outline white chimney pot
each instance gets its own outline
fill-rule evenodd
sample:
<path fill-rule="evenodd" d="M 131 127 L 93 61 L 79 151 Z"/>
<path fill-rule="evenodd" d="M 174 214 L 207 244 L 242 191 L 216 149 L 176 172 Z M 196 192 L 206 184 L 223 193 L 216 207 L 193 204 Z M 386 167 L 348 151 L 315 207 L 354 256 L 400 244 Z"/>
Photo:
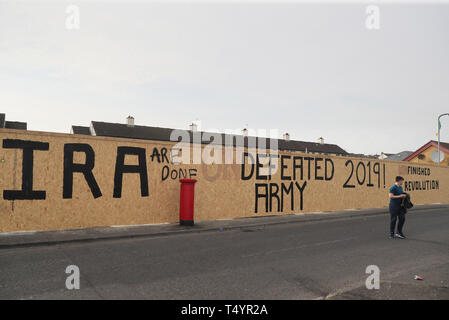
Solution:
<path fill-rule="evenodd" d="M 189 130 L 193 132 L 196 132 L 197 130 L 197 125 L 193 123 L 192 122 L 189 126 Z"/>
<path fill-rule="evenodd" d="M 126 120 L 128 121 L 126 122 L 128 126 L 134 126 L 134 117 L 130 116 L 128 116 Z"/>

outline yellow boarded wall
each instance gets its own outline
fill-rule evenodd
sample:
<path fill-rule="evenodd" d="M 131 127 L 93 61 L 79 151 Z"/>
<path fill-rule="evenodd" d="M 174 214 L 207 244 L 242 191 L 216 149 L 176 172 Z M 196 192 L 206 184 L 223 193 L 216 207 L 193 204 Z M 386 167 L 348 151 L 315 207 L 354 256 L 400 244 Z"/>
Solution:
<path fill-rule="evenodd" d="M 1 144 L 0 153 L 0 232 L 28 230 L 49 230 L 99 226 L 149 224 L 178 221 L 179 203 L 179 177 L 189 177 L 197 179 L 195 198 L 195 220 L 221 219 L 253 216 L 381 207 L 388 205 L 388 188 L 393 184 L 395 175 L 402 175 L 407 180 L 404 189 L 412 195 L 413 203 L 449 203 L 449 168 L 408 163 L 295 153 L 281 152 L 276 173 L 271 176 L 263 175 L 267 166 L 246 164 L 220 165 L 177 165 L 168 161 L 174 143 L 50 133 L 0 129 Z M 146 178 L 144 173 L 123 173 L 122 180 L 117 173 L 121 171 L 119 152 L 141 153 L 140 169 L 145 164 Z M 70 184 L 71 169 L 77 169 L 70 158 L 72 152 L 74 163 L 84 164 L 88 161 L 94 167 L 85 174 L 76 171 Z M 124 166 L 139 165 L 138 155 L 124 155 Z M 31 152 L 29 148 L 45 149 Z"/>

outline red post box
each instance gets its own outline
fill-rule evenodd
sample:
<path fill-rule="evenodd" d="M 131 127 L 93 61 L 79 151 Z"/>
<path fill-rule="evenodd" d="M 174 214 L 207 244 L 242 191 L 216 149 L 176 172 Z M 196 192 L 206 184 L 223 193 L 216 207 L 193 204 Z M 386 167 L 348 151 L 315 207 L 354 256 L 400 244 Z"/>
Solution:
<path fill-rule="evenodd" d="M 180 195 L 180 225 L 193 226 L 194 224 L 194 187 L 197 180 L 195 179 L 180 179 L 181 184 Z"/>

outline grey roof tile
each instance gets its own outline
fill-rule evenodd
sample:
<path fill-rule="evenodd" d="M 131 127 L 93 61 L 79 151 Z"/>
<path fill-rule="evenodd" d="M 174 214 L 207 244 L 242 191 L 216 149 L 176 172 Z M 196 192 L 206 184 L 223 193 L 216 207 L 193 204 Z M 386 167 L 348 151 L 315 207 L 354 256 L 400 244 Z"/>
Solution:
<path fill-rule="evenodd" d="M 72 133 L 75 134 L 91 135 L 90 130 L 90 128 L 86 126 L 76 126 L 72 125 Z"/>
<path fill-rule="evenodd" d="M 213 137 L 201 143 L 206 144 L 210 143 L 214 144 L 213 136 L 217 136 L 221 137 L 221 141 L 214 142 L 225 146 L 227 139 L 232 141 L 232 145 L 236 145 L 238 142 L 243 140 L 243 146 L 247 147 L 249 142 L 256 140 L 257 144 L 261 143 L 260 147 L 269 147 L 271 142 L 278 142 L 278 149 L 283 150 L 322 153 L 342 155 L 346 155 L 348 153 L 336 144 L 323 144 L 311 142 L 277 139 L 272 140 L 267 138 L 246 137 L 239 135 L 227 135 L 220 133 L 201 132 L 201 134 L 211 135 Z M 148 126 L 130 125 L 124 124 L 92 121 L 92 125 L 97 136 L 102 136 L 150 140 L 165 141 L 171 141 L 170 136 L 175 129 Z M 191 140 L 193 135 L 192 131 L 184 130 L 188 133 Z"/>
<path fill-rule="evenodd" d="M 13 129 L 26 130 L 27 130 L 27 124 L 26 122 L 10 121 L 6 121 L 5 124 L 5 128 Z"/>

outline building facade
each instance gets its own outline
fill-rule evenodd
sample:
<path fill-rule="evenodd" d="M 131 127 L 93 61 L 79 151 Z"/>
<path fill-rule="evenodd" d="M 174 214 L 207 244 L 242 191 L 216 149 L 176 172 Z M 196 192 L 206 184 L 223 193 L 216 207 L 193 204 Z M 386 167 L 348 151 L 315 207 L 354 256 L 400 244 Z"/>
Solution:
<path fill-rule="evenodd" d="M 436 162 L 432 160 L 432 153 L 438 151 L 438 141 L 431 140 L 426 144 L 421 147 L 417 150 L 405 158 L 403 161 L 418 163 L 423 164 L 436 164 Z M 440 163 L 440 165 L 449 166 L 449 143 L 444 142 L 440 142 L 440 152 L 444 155 L 444 159 Z"/>

